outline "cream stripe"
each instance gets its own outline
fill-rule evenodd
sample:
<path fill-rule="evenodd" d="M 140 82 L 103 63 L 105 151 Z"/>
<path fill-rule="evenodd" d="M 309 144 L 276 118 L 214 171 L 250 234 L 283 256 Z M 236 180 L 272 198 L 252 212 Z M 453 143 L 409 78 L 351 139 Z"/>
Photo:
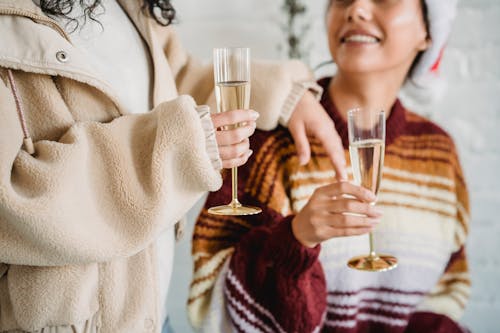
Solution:
<path fill-rule="evenodd" d="M 241 317 L 239 315 L 234 309 L 232 306 L 228 305 L 227 308 L 229 312 L 231 317 L 236 323 L 243 331 L 244 332 L 254 333 L 258 333 L 262 332 L 262 331 Z"/>
<path fill-rule="evenodd" d="M 317 188 L 321 186 L 321 184 L 310 184 L 306 185 L 298 186 L 298 187 L 291 190 L 291 196 L 293 199 L 300 198 L 309 198 L 314 192 Z M 297 201 L 301 201 L 305 199 L 299 199 L 301 200 L 297 200 Z"/>
<path fill-rule="evenodd" d="M 407 324 L 407 320 L 392 318 L 380 315 L 375 315 L 362 313 L 357 316 L 357 320 L 358 319 L 362 321 L 367 321 L 378 322 L 386 324 L 393 326 L 406 326 Z"/>
<path fill-rule="evenodd" d="M 293 174 L 290 176 L 290 180 L 295 181 L 295 180 L 314 179 L 321 180 L 329 178 L 330 179 L 335 177 L 335 172 L 330 170 L 328 171 L 320 171 L 304 172 L 300 172 Z M 348 170 L 348 173 L 352 173 L 352 171 Z"/>
<path fill-rule="evenodd" d="M 448 186 L 454 186 L 454 181 L 449 178 L 425 174 L 423 173 L 410 172 L 402 170 L 395 169 L 384 165 L 383 174 L 393 175 L 401 178 L 405 178 L 409 180 L 413 180 L 421 182 L 432 182 L 443 185 Z M 293 181 L 295 180 L 314 179 L 318 180 L 330 178 L 335 178 L 335 172 L 331 170 L 326 171 L 300 172 L 294 174 L 289 178 Z M 348 174 L 352 174 L 352 169 L 348 166 L 347 171 Z"/>
<path fill-rule="evenodd" d="M 456 206 L 451 204 L 444 203 L 431 200 L 420 197 L 416 197 L 400 194 L 389 193 L 381 192 L 379 195 L 379 201 L 384 202 L 397 204 L 401 204 L 423 209 L 435 210 L 454 216 L 456 215 Z"/>
<path fill-rule="evenodd" d="M 367 321 L 378 322 L 386 324 L 393 326 L 403 326 L 407 325 L 407 320 L 392 318 L 380 315 L 375 315 L 369 314 L 361 313 L 356 316 L 357 320 L 362 321 Z M 329 320 L 325 322 L 326 326 L 337 327 L 352 328 L 356 326 L 356 320 Z"/>
<path fill-rule="evenodd" d="M 419 196 L 424 196 L 429 198 L 433 198 L 446 201 L 451 204 L 454 204 L 456 201 L 456 195 L 454 192 L 433 187 L 428 186 L 420 185 L 414 183 L 398 181 L 387 179 L 382 179 L 381 188 L 381 192 L 385 189 L 401 192 L 415 194 Z"/>
<path fill-rule="evenodd" d="M 203 280 L 199 282 L 193 284 L 189 290 L 189 299 L 194 299 L 199 297 L 205 292 L 211 288 L 212 288 L 214 283 L 216 279 L 216 275 L 213 276 L 215 277 L 211 277 Z"/>
<path fill-rule="evenodd" d="M 352 328 L 356 326 L 356 321 L 352 320 L 326 320 L 325 323 L 325 325 L 331 327 L 335 327 Z"/>
<path fill-rule="evenodd" d="M 417 210 L 425 209 L 440 212 L 449 215 L 455 215 L 456 211 L 455 206 L 430 200 L 397 194 L 389 193 L 380 193 L 379 197 L 379 201 L 383 201 L 388 204 L 399 204 L 411 206 L 410 208 Z M 307 203 L 309 199 L 301 199 L 293 202 L 293 207 L 294 211 L 300 211 Z"/>
<path fill-rule="evenodd" d="M 210 257 L 210 254 L 205 252 L 198 252 L 194 254 L 193 255 L 193 261 L 195 262 L 202 258 Z"/>
<path fill-rule="evenodd" d="M 468 212 L 463 206 L 460 202 L 457 202 L 457 208 L 464 219 L 464 223 L 467 225 L 469 225 L 470 219 L 470 214 Z"/>
<path fill-rule="evenodd" d="M 214 273 L 217 267 L 219 267 L 221 264 L 234 250 L 233 248 L 228 248 L 218 252 L 208 261 L 203 265 L 198 268 L 195 272 L 193 276 L 193 280 L 200 279 L 210 275 Z"/>
<path fill-rule="evenodd" d="M 197 298 L 212 287 L 217 277 L 216 272 L 216 268 L 224 262 L 231 254 L 234 250 L 230 248 L 218 252 L 212 259 L 196 270 L 193 276 L 193 281 L 199 279 L 204 279 L 200 281 L 195 283 L 194 282 L 189 291 L 189 298 L 192 299 Z"/>
<path fill-rule="evenodd" d="M 326 300 L 330 303 L 333 303 L 341 305 L 355 305 L 359 304 L 361 300 L 371 298 L 387 302 L 392 302 L 399 303 L 405 305 L 413 306 L 419 302 L 422 298 L 422 295 L 417 295 L 405 294 L 398 292 L 382 291 L 364 290 L 360 290 L 357 294 L 349 295 L 328 295 Z"/>
<path fill-rule="evenodd" d="M 447 294 L 453 293 L 453 291 L 457 291 L 458 292 L 453 294 L 460 298 L 462 298 L 464 303 L 466 303 L 468 296 L 470 296 L 471 288 L 467 283 L 459 281 L 452 284 L 453 285 L 447 284 L 439 284 L 432 290 L 432 294 L 436 294 L 437 296 L 435 297 L 441 297 L 440 295 L 441 293 L 446 291 Z"/>
<path fill-rule="evenodd" d="M 445 273 L 441 279 L 444 281 L 453 280 L 457 279 L 458 280 L 468 280 L 470 279 L 470 275 L 468 272 L 464 272 L 462 273 Z"/>
<path fill-rule="evenodd" d="M 378 310 L 383 310 L 389 312 L 393 312 L 393 313 L 406 315 L 412 312 L 412 308 L 410 307 L 395 306 L 375 303 L 371 302 L 360 302 L 357 308 L 341 308 L 329 307 L 327 312 L 342 315 L 347 315 L 351 316 L 355 315 L 359 312 L 361 308 L 368 308 Z"/>
<path fill-rule="evenodd" d="M 443 177 L 414 172 L 410 172 L 402 170 L 394 169 L 390 167 L 384 166 L 383 171 L 384 174 L 388 174 L 411 180 L 416 180 L 422 182 L 432 182 L 447 186 L 454 186 L 454 182 L 452 179 Z"/>

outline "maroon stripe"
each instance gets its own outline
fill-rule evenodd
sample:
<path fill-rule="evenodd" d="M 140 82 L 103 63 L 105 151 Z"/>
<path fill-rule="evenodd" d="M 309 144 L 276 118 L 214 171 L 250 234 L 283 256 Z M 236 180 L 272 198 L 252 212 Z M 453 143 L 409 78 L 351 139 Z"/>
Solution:
<path fill-rule="evenodd" d="M 232 282 L 226 277 L 225 282 L 224 291 L 227 304 L 232 304 L 228 297 L 229 294 L 233 299 L 238 301 L 244 308 L 246 310 L 260 320 L 260 321 L 274 332 L 279 332 L 279 330 L 268 315 L 265 314 L 254 305 L 250 304 L 236 288 Z M 263 331 L 266 331 L 262 326 L 253 321 L 249 319 L 245 313 L 234 306 L 232 306 L 233 310 L 237 312 L 241 318 L 243 318 L 249 322 L 256 326 Z M 273 313 L 272 312 L 268 310 L 269 313 Z M 257 302 L 256 300 L 253 301 Z"/>
<path fill-rule="evenodd" d="M 391 326 L 387 324 L 383 323 L 376 322 L 360 321 L 362 322 L 357 322 L 355 326 L 351 328 L 347 328 L 335 326 L 329 326 L 325 325 L 321 331 L 323 333 L 401 333 L 405 332 L 405 327 L 395 326 Z M 430 333 L 428 332 L 418 332 L 421 333 Z"/>
<path fill-rule="evenodd" d="M 237 216 L 221 216 L 217 215 L 209 214 L 207 209 L 203 209 L 200 214 L 198 218 L 198 219 L 203 218 L 208 219 L 212 221 L 216 221 L 221 223 L 222 224 L 226 224 L 230 222 L 234 224 L 240 225 L 243 223 L 245 223 L 245 219 L 236 217 Z M 240 221 L 240 223 L 237 222 Z"/>
<path fill-rule="evenodd" d="M 381 316 L 389 319 L 404 320 L 408 320 L 410 313 L 406 314 L 396 313 L 392 311 L 388 310 L 379 309 L 375 309 L 367 307 L 360 307 L 356 313 L 352 314 L 343 314 L 333 313 L 329 311 L 327 313 L 327 320 L 356 320 L 360 314 L 365 314 Z"/>
<path fill-rule="evenodd" d="M 209 222 L 205 222 L 202 220 L 198 220 L 196 226 L 199 228 L 203 228 L 215 230 L 233 231 L 236 232 L 245 232 L 249 229 L 239 224 L 227 224 L 223 225 L 215 224 Z"/>
<path fill-rule="evenodd" d="M 193 241 L 196 240 L 216 241 L 223 242 L 228 242 L 231 244 L 233 244 L 240 240 L 241 236 L 205 236 L 207 235 L 194 234 L 193 237 Z"/>
<path fill-rule="evenodd" d="M 389 151 L 386 151 L 386 156 L 391 156 L 413 161 L 434 162 L 439 162 L 447 164 L 450 164 L 450 160 L 445 158 L 440 158 L 429 156 L 430 157 L 425 157 L 409 156 L 393 152 Z"/>
<path fill-rule="evenodd" d="M 415 306 L 412 304 L 405 304 L 394 302 L 383 301 L 376 299 L 363 299 L 359 301 L 378 304 L 388 306 L 401 307 L 412 308 Z M 339 305 L 335 303 L 328 303 L 328 306 L 331 307 L 345 309 L 351 309 L 358 308 L 358 305 Z"/>
<path fill-rule="evenodd" d="M 405 295 L 422 295 L 426 294 L 424 292 L 414 291 L 406 291 L 389 288 L 381 287 L 383 288 L 363 288 L 356 291 L 345 292 L 337 291 L 328 291 L 328 295 L 339 296 L 344 296 L 342 295 L 349 296 L 356 295 L 362 292 L 367 291 L 373 291 L 378 292 L 376 291 L 384 292 L 397 293 Z"/>

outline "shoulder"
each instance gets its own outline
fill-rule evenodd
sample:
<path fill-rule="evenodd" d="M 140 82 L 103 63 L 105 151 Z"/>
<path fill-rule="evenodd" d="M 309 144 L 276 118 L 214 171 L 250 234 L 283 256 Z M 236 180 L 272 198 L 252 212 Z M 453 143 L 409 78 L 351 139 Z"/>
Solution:
<path fill-rule="evenodd" d="M 423 116 L 411 111 L 406 110 L 406 125 L 405 136 L 409 137 L 413 137 L 421 143 L 426 142 L 432 143 L 437 141 L 448 145 L 450 149 L 454 150 L 454 143 L 452 138 L 450 134 L 439 125 L 433 121 Z"/>

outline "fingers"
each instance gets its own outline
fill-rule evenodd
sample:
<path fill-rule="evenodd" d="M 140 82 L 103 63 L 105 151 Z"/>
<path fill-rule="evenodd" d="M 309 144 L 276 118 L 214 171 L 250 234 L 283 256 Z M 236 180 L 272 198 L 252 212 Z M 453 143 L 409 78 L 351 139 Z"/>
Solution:
<path fill-rule="evenodd" d="M 256 111 L 252 110 L 233 110 L 214 114 L 211 114 L 212 121 L 215 128 L 219 128 L 225 126 L 233 125 L 241 123 L 254 123 L 258 119 L 259 115 Z"/>
<path fill-rule="evenodd" d="M 378 208 L 370 204 L 365 202 L 361 202 L 357 200 L 342 198 L 344 199 L 330 200 L 321 204 L 325 206 L 324 209 L 326 212 L 333 214 L 337 213 L 338 214 L 348 213 L 355 214 L 372 218 L 380 218 L 382 215 L 382 211 Z M 316 209 L 323 209 L 319 204 Z"/>
<path fill-rule="evenodd" d="M 316 134 L 316 138 L 320 141 L 322 145 L 325 149 L 333 164 L 334 168 L 336 172 L 336 177 L 338 181 L 343 181 L 347 180 L 347 176 L 345 155 L 343 146 L 342 141 L 335 128 L 332 122 L 330 120 L 329 125 L 325 125 L 330 129 L 318 130 Z"/>
<path fill-rule="evenodd" d="M 215 132 L 216 136 L 217 144 L 218 142 L 219 147 L 232 145 L 240 143 L 252 135 L 255 131 L 256 127 L 256 124 L 253 120 L 244 126 L 235 128 L 230 130 L 217 131 Z"/>
<path fill-rule="evenodd" d="M 354 197 L 361 201 L 368 202 L 373 202 L 377 199 L 374 193 L 365 188 L 351 183 L 346 181 L 333 183 L 319 188 L 314 192 L 318 195 L 331 198 L 334 197 L 340 198 L 345 195 L 355 196 Z"/>
<path fill-rule="evenodd" d="M 336 228 L 332 228 L 326 231 L 327 234 L 331 234 L 329 238 L 336 237 L 342 237 L 357 236 L 369 233 L 373 230 L 374 226 L 370 226 L 372 227 L 348 228 L 340 229 Z"/>
<path fill-rule="evenodd" d="M 249 137 L 255 132 L 256 126 L 256 120 L 260 114 L 252 110 L 233 110 L 225 112 L 211 115 L 213 124 L 215 128 L 221 128 L 228 127 L 232 129 L 215 131 L 215 133 L 223 168 L 231 168 L 240 166 L 246 163 L 252 152 L 249 148 Z"/>
<path fill-rule="evenodd" d="M 249 150 L 240 156 L 235 158 L 224 160 L 222 160 L 222 167 L 227 169 L 235 167 L 238 167 L 245 164 L 250 156 L 251 156 L 253 152 L 252 150 Z"/>
<path fill-rule="evenodd" d="M 314 215 L 311 219 L 312 224 L 317 226 L 321 226 L 323 225 L 339 229 L 352 228 L 369 228 L 376 225 L 380 222 L 382 214 L 372 216 L 346 212 L 338 213 L 330 213 L 325 211 L 322 213 Z"/>
<path fill-rule="evenodd" d="M 306 134 L 306 129 L 302 126 L 290 126 L 289 130 L 292 136 L 296 147 L 300 165 L 304 165 L 307 164 L 310 158 L 310 151 L 309 140 Z"/>
<path fill-rule="evenodd" d="M 228 160 L 241 157 L 242 156 L 248 152 L 250 147 L 249 141 L 248 137 L 242 141 L 236 144 L 224 146 L 219 146 L 219 153 L 222 160 Z"/>

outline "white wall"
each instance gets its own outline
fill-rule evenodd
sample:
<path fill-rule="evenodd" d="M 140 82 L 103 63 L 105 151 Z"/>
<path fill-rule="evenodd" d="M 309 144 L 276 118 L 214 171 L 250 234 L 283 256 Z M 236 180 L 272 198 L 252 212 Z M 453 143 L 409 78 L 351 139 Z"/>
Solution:
<path fill-rule="evenodd" d="M 494 333 L 500 332 L 500 223 L 496 213 L 500 210 L 500 178 L 498 174 L 500 167 L 500 2 L 496 0 L 461 0 L 456 25 L 442 65 L 443 74 L 448 78 L 449 84 L 445 97 L 434 108 L 430 116 L 450 132 L 458 146 L 472 201 L 472 219 L 468 248 L 473 281 L 472 296 L 463 321 L 472 328 L 473 332 Z M 284 22 L 283 13 L 279 10 L 283 0 L 173 0 L 178 11 L 180 22 L 177 27 L 187 49 L 199 57 L 209 61 L 213 46 L 242 45 L 251 47 L 253 56 L 261 58 L 283 58 L 285 53 L 276 47 L 284 40 L 280 25 Z M 191 332 L 185 313 L 185 304 L 191 268 L 189 236 L 178 245 L 173 279 L 169 299 L 171 320 L 177 333 Z M 311 49 L 310 64 L 314 66 L 328 57 L 323 28 L 323 15 L 325 0 L 305 0 L 309 7 L 308 17 L 312 26 L 305 43 Z M 191 222 L 197 212 L 191 212 Z"/>

